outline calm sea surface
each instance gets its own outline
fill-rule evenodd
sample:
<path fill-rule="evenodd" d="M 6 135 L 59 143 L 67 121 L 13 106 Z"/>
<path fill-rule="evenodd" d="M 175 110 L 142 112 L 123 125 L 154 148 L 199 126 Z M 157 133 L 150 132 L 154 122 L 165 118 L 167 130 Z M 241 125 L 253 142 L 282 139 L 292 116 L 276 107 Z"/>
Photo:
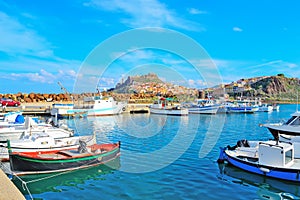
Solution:
<path fill-rule="evenodd" d="M 243 139 L 254 140 L 267 140 L 272 137 L 266 128 L 260 127 L 260 123 L 286 121 L 296 109 L 296 105 L 280 105 L 280 112 L 274 111 L 270 113 L 202 115 L 190 115 L 186 117 L 175 117 L 144 114 L 132 114 L 109 117 L 101 117 L 58 121 L 66 124 L 80 135 L 96 134 L 97 142 L 114 142 L 121 141 L 121 156 L 107 165 L 73 172 L 36 177 L 22 177 L 23 185 L 17 177 L 13 179 L 15 183 L 25 195 L 27 199 L 124 199 L 170 199 L 174 200 L 183 199 L 300 199 L 300 186 L 289 182 L 280 181 L 251 174 L 226 165 L 218 165 L 219 147 L 236 144 L 237 140 Z"/>

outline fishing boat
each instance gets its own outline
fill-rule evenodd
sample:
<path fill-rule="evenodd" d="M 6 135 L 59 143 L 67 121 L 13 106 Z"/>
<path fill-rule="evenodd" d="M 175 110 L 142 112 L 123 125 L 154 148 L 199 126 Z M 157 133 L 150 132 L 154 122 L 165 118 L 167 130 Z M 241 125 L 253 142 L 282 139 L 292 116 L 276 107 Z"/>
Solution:
<path fill-rule="evenodd" d="M 11 140 L 10 143 L 10 147 L 13 152 L 28 152 L 56 150 L 62 150 L 74 148 L 78 148 L 79 146 L 79 141 L 83 141 L 88 144 L 86 145 L 91 145 L 96 143 L 96 139 L 94 135 L 90 136 L 72 136 L 56 138 L 44 132 L 40 132 L 32 135 L 28 135 L 24 137 L 21 139 L 15 140 Z M 9 160 L 9 155 L 7 145 L 7 141 L 1 141 L 0 144 L 0 161 L 4 162 Z"/>
<path fill-rule="evenodd" d="M 52 105 L 51 114 L 52 116 L 56 116 L 59 118 L 67 118 L 75 116 L 79 117 L 92 116 L 98 116 L 115 115 L 120 114 L 126 110 L 126 108 L 127 104 L 125 102 L 121 102 L 115 101 L 113 97 L 109 96 L 105 96 L 99 95 L 101 96 L 85 97 L 82 103 L 80 105 L 79 103 L 75 104 L 54 104 Z"/>
<path fill-rule="evenodd" d="M 185 116 L 188 115 L 189 112 L 187 108 L 183 108 L 178 105 L 173 105 L 173 98 L 164 98 L 162 97 L 155 101 L 154 102 L 153 104 L 149 106 L 150 113 L 154 114 L 167 115 Z"/>
<path fill-rule="evenodd" d="M 216 114 L 218 112 L 220 105 L 214 102 L 213 100 L 209 99 L 199 99 L 194 103 L 190 104 L 190 106 L 188 106 L 188 112 L 192 114 Z"/>
<path fill-rule="evenodd" d="M 273 111 L 273 106 L 268 104 L 261 104 L 263 105 L 259 105 L 258 107 L 258 109 L 259 107 L 258 112 L 269 112 Z"/>
<path fill-rule="evenodd" d="M 235 101 L 233 102 L 226 102 L 225 105 L 227 114 L 228 113 L 253 113 L 258 111 L 259 110 L 259 106 L 257 105 L 253 105 L 249 102 L 241 101 Z"/>
<path fill-rule="evenodd" d="M 66 150 L 51 150 L 47 151 L 27 152 L 11 152 L 9 149 L 9 157 L 11 172 L 16 175 L 41 174 L 75 170 L 80 169 L 91 167 L 106 163 L 116 158 L 120 155 L 120 142 L 115 143 L 103 144 L 95 144 L 87 146 L 85 142 L 81 141 L 80 142 L 79 148 L 75 148 Z M 9 147 L 10 145 L 8 143 L 8 149 Z"/>
<path fill-rule="evenodd" d="M 232 147 L 228 146 L 224 148 L 221 148 L 220 155 L 218 161 L 219 163 L 226 161 L 230 164 L 238 168 L 242 169 L 246 171 L 265 176 L 284 180 L 291 181 L 300 182 L 300 159 L 294 157 L 294 147 L 293 143 L 289 143 L 272 140 L 268 141 L 254 141 L 240 140 L 236 145 Z"/>

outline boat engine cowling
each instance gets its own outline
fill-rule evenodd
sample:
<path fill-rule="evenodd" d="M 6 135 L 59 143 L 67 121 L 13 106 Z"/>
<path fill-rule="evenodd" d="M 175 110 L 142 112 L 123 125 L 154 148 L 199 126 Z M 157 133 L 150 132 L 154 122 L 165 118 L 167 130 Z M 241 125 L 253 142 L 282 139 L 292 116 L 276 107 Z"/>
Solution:
<path fill-rule="evenodd" d="M 248 142 L 245 138 L 244 140 L 239 140 L 237 143 L 237 147 L 250 147 L 249 143 Z"/>
<path fill-rule="evenodd" d="M 245 139 L 243 140 L 239 140 L 235 146 L 232 146 L 228 145 L 227 148 L 229 150 L 234 150 L 238 147 L 250 147 L 249 142 Z"/>

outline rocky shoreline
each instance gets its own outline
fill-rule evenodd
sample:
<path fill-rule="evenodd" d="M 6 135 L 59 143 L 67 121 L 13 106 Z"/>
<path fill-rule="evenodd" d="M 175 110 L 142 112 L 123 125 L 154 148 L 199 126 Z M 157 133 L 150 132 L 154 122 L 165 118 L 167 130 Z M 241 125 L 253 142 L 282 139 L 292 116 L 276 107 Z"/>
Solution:
<path fill-rule="evenodd" d="M 18 92 L 20 93 L 14 94 L 0 94 L 0 98 L 9 98 L 18 101 L 22 104 L 26 104 L 28 105 L 37 103 L 40 104 L 46 104 L 51 105 L 54 103 L 62 103 L 60 102 L 66 103 L 66 102 L 70 103 L 74 101 L 79 101 L 84 99 L 84 97 L 98 96 L 99 94 L 92 93 L 74 94 L 69 94 L 59 93 L 57 94 L 53 93 L 49 94 L 33 93 L 29 93 L 29 94 Z M 146 103 L 153 103 L 153 98 L 155 97 L 151 96 L 136 94 L 128 94 L 108 93 L 110 94 L 104 93 L 103 96 L 107 95 L 111 95 L 113 97 L 118 101 L 126 101 L 129 103 L 135 104 Z M 262 103 L 279 104 L 295 104 L 298 102 L 297 101 L 293 99 L 289 100 L 290 99 L 286 99 L 282 100 L 266 100 Z"/>

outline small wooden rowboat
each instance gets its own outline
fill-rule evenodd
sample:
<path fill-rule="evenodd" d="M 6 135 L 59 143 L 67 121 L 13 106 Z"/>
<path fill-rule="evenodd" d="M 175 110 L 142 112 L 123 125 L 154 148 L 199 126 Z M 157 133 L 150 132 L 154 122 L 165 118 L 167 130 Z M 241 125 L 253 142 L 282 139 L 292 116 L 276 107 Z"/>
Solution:
<path fill-rule="evenodd" d="M 26 152 L 10 152 L 9 158 L 10 162 L 11 171 L 16 175 L 37 174 L 50 173 L 55 172 L 68 171 L 85 168 L 98 165 L 103 164 L 116 158 L 120 155 L 120 142 L 116 143 L 102 144 L 95 144 L 88 146 L 82 141 L 80 141 L 81 145 L 77 148 L 66 150 L 52 150 L 48 151 Z"/>

